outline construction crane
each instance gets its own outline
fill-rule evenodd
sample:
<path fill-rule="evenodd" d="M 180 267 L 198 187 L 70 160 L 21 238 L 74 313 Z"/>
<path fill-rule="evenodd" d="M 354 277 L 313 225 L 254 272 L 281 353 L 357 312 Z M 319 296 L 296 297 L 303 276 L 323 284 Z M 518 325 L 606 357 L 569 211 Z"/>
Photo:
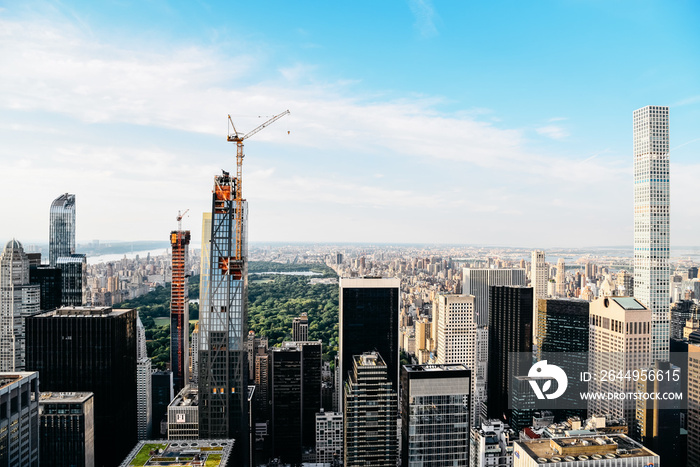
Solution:
<path fill-rule="evenodd" d="M 242 260 L 242 235 L 243 221 L 242 204 L 243 200 L 242 195 L 242 164 L 244 156 L 243 147 L 243 141 L 252 136 L 284 116 L 291 112 L 288 110 L 276 115 L 246 134 L 242 134 L 237 131 L 230 115 L 228 115 L 228 120 L 229 126 L 227 138 L 227 142 L 235 142 L 237 147 L 237 173 L 235 195 L 234 199 L 236 206 L 235 220 L 236 228 L 236 244 L 235 259 L 239 261 Z"/>
<path fill-rule="evenodd" d="M 181 223 L 182 219 L 189 210 L 190 209 L 187 209 L 182 213 L 181 214 L 179 210 L 176 219 L 178 223 L 178 230 L 182 230 Z"/>

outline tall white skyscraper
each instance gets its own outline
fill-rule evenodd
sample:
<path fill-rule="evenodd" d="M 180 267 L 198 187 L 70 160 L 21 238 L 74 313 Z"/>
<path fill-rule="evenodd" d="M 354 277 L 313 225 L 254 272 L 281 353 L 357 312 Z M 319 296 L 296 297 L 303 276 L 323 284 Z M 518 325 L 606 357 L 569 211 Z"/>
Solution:
<path fill-rule="evenodd" d="M 547 298 L 548 268 L 545 259 L 545 251 L 536 250 L 531 253 L 531 285 L 533 289 L 533 323 L 537 323 L 538 304 L 538 300 L 541 299 Z M 533 342 L 536 342 L 537 336 L 536 326 L 533 326 Z"/>
<path fill-rule="evenodd" d="M 634 296 L 652 312 L 652 359 L 667 361 L 669 357 L 670 317 L 669 293 L 670 207 L 669 174 L 669 108 L 664 106 L 646 106 L 633 112 L 634 157 Z"/>
<path fill-rule="evenodd" d="M 29 261 L 20 242 L 12 239 L 5 247 L 0 256 L 0 371 L 21 371 L 25 369 L 25 318 L 40 312 L 40 285 L 30 285 L 29 270 Z"/>
<path fill-rule="evenodd" d="M 439 313 L 437 339 L 437 350 L 436 363 L 440 365 L 451 364 L 463 364 L 472 371 L 470 394 L 472 394 L 472 401 L 470 426 L 477 426 L 482 403 L 486 401 L 485 371 L 478 380 L 475 376 L 478 372 L 477 363 L 477 349 L 479 340 L 478 335 L 480 331 L 486 333 L 486 328 L 478 329 L 475 320 L 475 297 L 471 295 L 444 294 L 437 297 Z M 487 340 L 487 335 L 480 340 Z"/>

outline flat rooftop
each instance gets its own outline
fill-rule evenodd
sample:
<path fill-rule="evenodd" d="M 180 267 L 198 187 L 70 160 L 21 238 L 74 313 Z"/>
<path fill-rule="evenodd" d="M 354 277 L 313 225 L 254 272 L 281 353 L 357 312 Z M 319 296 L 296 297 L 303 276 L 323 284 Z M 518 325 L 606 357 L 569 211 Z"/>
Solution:
<path fill-rule="evenodd" d="M 583 460 L 650 457 L 657 456 L 653 452 L 624 435 L 595 435 L 589 436 L 538 439 L 522 442 L 517 442 L 530 457 L 541 463 L 547 463 L 551 462 L 560 463 L 570 462 Z"/>
<path fill-rule="evenodd" d="M 0 389 L 15 383 L 19 382 L 23 379 L 35 375 L 38 377 L 38 372 L 0 372 Z"/>
<path fill-rule="evenodd" d="M 93 307 L 72 306 L 68 307 L 62 307 L 55 310 L 36 315 L 36 317 L 46 318 L 51 317 L 57 318 L 66 317 L 106 317 L 104 316 L 113 317 L 122 315 L 132 310 L 133 309 L 115 309 L 111 307 Z"/>
<path fill-rule="evenodd" d="M 188 385 L 180 391 L 174 399 L 170 403 L 167 407 L 194 407 L 198 406 L 198 388 L 194 387 Z"/>
<path fill-rule="evenodd" d="M 94 396 L 93 392 L 40 392 L 39 404 L 58 403 L 82 403 Z"/>
<path fill-rule="evenodd" d="M 221 440 L 154 440 L 140 441 L 127 457 L 119 467 L 182 466 L 226 467 L 234 444 L 234 439 L 223 439 Z"/>
<path fill-rule="evenodd" d="M 463 364 L 425 364 L 423 365 L 404 365 L 405 370 L 410 373 L 437 372 L 462 371 L 466 371 L 469 369 Z"/>

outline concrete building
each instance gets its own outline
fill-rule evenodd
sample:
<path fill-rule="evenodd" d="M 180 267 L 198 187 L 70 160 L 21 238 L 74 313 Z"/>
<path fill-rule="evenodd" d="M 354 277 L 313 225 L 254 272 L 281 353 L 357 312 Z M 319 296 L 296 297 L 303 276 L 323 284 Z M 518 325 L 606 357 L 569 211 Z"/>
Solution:
<path fill-rule="evenodd" d="M 652 313 L 642 304 L 632 297 L 603 297 L 592 302 L 590 308 L 589 346 L 589 372 L 594 376 L 589 384 L 589 393 L 634 393 L 637 385 L 633 379 L 617 378 L 604 378 L 604 374 L 623 374 L 649 368 L 650 362 L 651 327 Z M 628 426 L 633 427 L 636 423 L 636 401 L 631 398 L 601 398 L 588 400 L 588 414 L 608 414 L 614 418 L 624 418 Z"/>
<path fill-rule="evenodd" d="M 471 370 L 463 364 L 449 365 L 403 365 L 401 375 L 402 406 L 401 415 L 401 459 L 405 466 L 424 466 L 467 465 L 469 458 L 469 430 L 471 418 L 470 413 Z"/>
<path fill-rule="evenodd" d="M 368 465 L 375 467 L 396 467 L 398 458 L 398 437 L 396 420 L 398 411 L 397 394 L 390 378 L 388 366 L 376 351 L 354 356 L 352 371 L 344 387 L 344 438 L 343 449 L 345 466 Z"/>
<path fill-rule="evenodd" d="M 517 438 L 517 434 L 506 424 L 500 420 L 491 419 L 483 421 L 479 428 L 472 428 L 470 435 L 470 467 L 509 467 L 513 465 L 513 443 Z"/>
<path fill-rule="evenodd" d="M 63 393 L 41 392 L 39 402 L 39 408 L 40 456 L 42 465 L 50 465 L 54 467 L 95 467 L 94 446 L 94 403 L 93 392 Z"/>
<path fill-rule="evenodd" d="M 137 346 L 136 345 L 137 353 L 137 357 L 136 355 L 137 362 L 144 358 L 148 358 L 147 350 L 145 333 L 145 329 L 141 320 L 137 314 L 136 330 L 136 334 Z"/>
<path fill-rule="evenodd" d="M 152 438 L 153 429 L 152 406 L 152 366 L 150 358 L 144 357 L 137 361 L 137 439 L 142 440 Z"/>
<path fill-rule="evenodd" d="M 571 465 L 578 467 L 592 466 L 599 467 L 645 467 L 661 465 L 659 456 L 625 435 L 576 436 L 559 438 L 547 438 L 514 443 L 514 458 L 513 467 L 548 467 L 553 464 Z"/>
<path fill-rule="evenodd" d="M 326 412 L 322 410 L 316 414 L 316 463 L 331 463 L 343 459 L 343 415 L 336 412 Z"/>
<path fill-rule="evenodd" d="M 447 294 L 436 297 L 439 311 L 437 355 L 435 360 L 438 365 L 455 364 L 463 364 L 470 369 L 475 369 L 470 378 L 470 391 L 471 401 L 469 426 L 476 426 L 481 412 L 481 407 L 486 401 L 486 393 L 485 378 L 478 378 L 476 353 L 479 342 L 478 332 L 486 333 L 486 329 L 478 329 L 475 319 L 475 297 L 471 295 L 461 295 Z"/>
<path fill-rule="evenodd" d="M 634 180 L 634 297 L 650 310 L 653 318 L 651 332 L 652 360 L 669 361 L 670 324 L 669 320 L 670 232 L 669 133 L 669 108 L 665 106 L 647 106 L 633 111 Z"/>
<path fill-rule="evenodd" d="M 21 371 L 25 369 L 26 358 L 25 351 L 25 318 L 37 314 L 40 310 L 40 285 L 30 285 L 30 275 L 29 260 L 20 242 L 12 239 L 5 247 L 0 257 L 0 371 Z"/>
<path fill-rule="evenodd" d="M 182 389 L 168 406 L 167 411 L 168 428 L 167 435 L 167 439 L 172 440 L 199 439 L 199 431 L 198 388 L 189 385 Z"/>
<path fill-rule="evenodd" d="M 190 350 L 190 370 L 189 374 L 192 385 L 197 386 L 199 378 L 199 342 L 200 340 L 199 323 L 197 322 L 193 331 L 191 335 Z"/>
<path fill-rule="evenodd" d="M 31 467 L 39 467 L 40 454 L 39 449 L 39 374 L 35 372 L 1 372 L 0 380 L 0 467 L 26 466 Z"/>

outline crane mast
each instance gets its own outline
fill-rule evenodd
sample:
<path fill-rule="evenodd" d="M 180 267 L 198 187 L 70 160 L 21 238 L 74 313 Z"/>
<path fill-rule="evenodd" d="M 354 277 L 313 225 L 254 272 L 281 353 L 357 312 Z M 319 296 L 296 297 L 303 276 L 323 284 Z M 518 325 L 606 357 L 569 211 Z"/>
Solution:
<path fill-rule="evenodd" d="M 274 116 L 254 129 L 244 135 L 237 131 L 230 115 L 228 115 L 229 129 L 227 137 L 227 141 L 236 143 L 236 152 L 237 174 L 235 182 L 235 190 L 234 199 L 236 208 L 235 217 L 236 234 L 235 257 L 236 262 L 243 259 L 242 249 L 243 219 L 242 205 L 243 201 L 242 194 L 242 166 L 244 155 L 243 146 L 243 141 L 257 133 L 277 120 L 291 112 L 287 110 Z"/>

